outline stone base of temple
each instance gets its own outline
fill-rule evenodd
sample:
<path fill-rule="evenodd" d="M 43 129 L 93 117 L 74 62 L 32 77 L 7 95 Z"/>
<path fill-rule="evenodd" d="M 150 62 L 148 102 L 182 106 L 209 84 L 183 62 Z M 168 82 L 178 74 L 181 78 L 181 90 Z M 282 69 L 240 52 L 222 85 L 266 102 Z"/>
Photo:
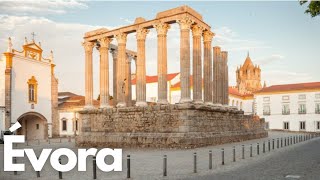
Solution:
<path fill-rule="evenodd" d="M 231 107 L 218 106 L 202 104 L 190 104 L 161 105 L 142 107 L 131 107 L 106 109 L 84 110 L 80 112 L 81 126 L 81 133 L 76 139 L 77 146 L 82 147 L 86 147 L 133 148 L 193 148 L 247 140 L 252 139 L 267 137 L 267 132 L 264 128 L 265 121 L 256 116 L 244 115 L 243 111 L 239 111 Z"/>

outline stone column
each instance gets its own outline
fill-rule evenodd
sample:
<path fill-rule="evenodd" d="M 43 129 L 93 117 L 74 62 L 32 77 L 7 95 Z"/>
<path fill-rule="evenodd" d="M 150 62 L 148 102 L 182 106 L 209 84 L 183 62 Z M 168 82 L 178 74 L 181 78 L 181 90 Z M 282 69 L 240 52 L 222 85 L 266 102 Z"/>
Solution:
<path fill-rule="evenodd" d="M 223 84 L 223 100 L 222 104 L 227 105 L 228 105 L 228 98 L 229 100 L 228 93 L 229 93 L 228 90 L 229 89 L 228 80 L 228 52 L 224 51 L 222 52 L 223 54 L 223 72 L 224 70 L 223 75 L 224 80 L 223 82 L 224 86 Z"/>
<path fill-rule="evenodd" d="M 117 58 L 118 54 L 117 50 L 113 49 L 111 49 L 110 52 L 112 54 L 113 60 L 113 105 L 115 106 L 117 103 Z"/>
<path fill-rule="evenodd" d="M 161 104 L 168 104 L 167 95 L 167 32 L 171 25 L 164 23 L 161 22 L 153 26 L 157 29 L 158 47 L 157 53 L 158 59 L 158 103 Z"/>
<path fill-rule="evenodd" d="M 126 74 L 125 72 L 127 83 L 126 82 L 125 98 L 127 106 L 131 106 L 132 104 L 132 96 L 131 79 L 131 66 L 132 56 L 128 54 L 127 53 L 126 60 Z"/>
<path fill-rule="evenodd" d="M 100 49 L 99 47 L 100 55 L 100 108 L 110 108 L 109 101 L 109 56 L 108 51 L 110 43 L 113 40 L 107 37 L 105 37 L 98 40 L 100 44 Z"/>
<path fill-rule="evenodd" d="M 117 107 L 124 107 L 126 106 L 125 97 L 125 88 L 128 81 L 125 76 L 126 68 L 126 48 L 127 34 L 123 33 L 120 32 L 120 33 L 116 35 L 116 37 L 118 44 L 118 52 L 117 61 L 118 59 L 117 66 Z"/>
<path fill-rule="evenodd" d="M 85 51 L 85 107 L 83 108 L 88 109 L 90 109 L 94 108 L 93 103 L 93 71 L 92 54 L 92 50 L 94 46 L 94 43 L 92 42 L 87 42 L 89 41 L 83 43 L 83 44 Z"/>
<path fill-rule="evenodd" d="M 137 30 L 136 38 L 137 40 L 137 51 L 136 70 L 136 106 L 147 106 L 146 99 L 146 73 L 145 54 L 145 43 L 146 37 L 149 31 L 150 30 L 144 29 L 146 28 L 142 28 Z"/>
<path fill-rule="evenodd" d="M 212 60 L 211 45 L 212 39 L 214 35 L 215 34 L 208 30 L 205 30 L 203 34 L 204 52 L 204 102 L 207 104 L 212 104 Z"/>
<path fill-rule="evenodd" d="M 204 28 L 198 25 L 194 25 L 193 27 L 192 25 L 193 43 L 193 99 L 194 103 L 201 103 L 203 102 L 202 97 L 202 73 L 201 48 L 201 38 Z"/>
<path fill-rule="evenodd" d="M 177 21 L 177 22 L 180 26 L 180 70 L 181 90 L 181 96 L 180 103 L 184 103 L 191 102 L 190 89 L 190 28 L 193 23 L 193 22 L 189 17 L 185 16 L 178 20 Z"/>
<path fill-rule="evenodd" d="M 220 51 L 220 47 L 216 46 L 217 47 L 213 47 L 214 56 L 213 57 L 213 86 L 212 84 L 213 88 L 212 90 L 213 92 L 213 102 L 214 104 L 218 104 L 219 100 L 218 102 L 219 96 L 218 98 L 219 91 L 218 93 L 219 86 L 218 81 L 219 83 L 219 67 Z"/>

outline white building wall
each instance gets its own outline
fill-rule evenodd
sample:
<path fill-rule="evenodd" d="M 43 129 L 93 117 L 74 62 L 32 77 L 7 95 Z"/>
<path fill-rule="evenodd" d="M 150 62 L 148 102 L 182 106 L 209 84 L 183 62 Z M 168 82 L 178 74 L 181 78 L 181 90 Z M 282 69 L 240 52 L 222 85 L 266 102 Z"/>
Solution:
<path fill-rule="evenodd" d="M 158 98 L 158 83 L 156 82 L 154 83 L 147 83 L 146 86 L 146 101 L 149 102 L 157 102 Z M 136 100 L 136 85 L 132 85 L 132 100 Z M 167 85 L 168 91 L 167 89 L 168 95 L 168 102 L 169 100 L 169 93 L 170 83 L 169 81 Z"/>
<path fill-rule="evenodd" d="M 284 130 L 284 122 L 289 122 L 289 131 L 300 131 L 300 121 L 306 121 L 306 131 L 319 131 L 316 126 L 316 122 L 320 120 L 320 114 L 315 114 L 315 104 L 320 102 L 320 98 L 316 100 L 316 94 L 320 94 L 320 90 L 316 92 L 298 92 L 278 94 L 256 94 L 257 110 L 257 114 L 261 117 L 265 118 L 266 122 L 269 123 L 269 129 L 275 129 Z M 290 115 L 282 115 L 282 104 L 289 104 L 290 110 Z M 306 114 L 299 114 L 298 112 L 299 104 L 306 104 Z M 270 115 L 263 115 L 263 105 L 270 105 Z M 304 94 L 306 95 L 306 99 L 298 99 L 299 95 L 303 95 Z M 283 96 L 289 96 L 289 100 L 283 100 Z"/>
<path fill-rule="evenodd" d="M 45 117 L 48 123 L 50 124 L 52 123 L 51 99 L 51 67 L 50 63 L 42 62 L 35 60 L 31 60 L 21 56 L 15 55 L 13 59 L 12 74 L 12 123 L 15 123 L 20 116 L 25 113 L 30 111 L 37 112 Z M 34 109 L 31 108 L 31 105 L 28 101 L 28 86 L 27 82 L 33 75 L 38 82 L 37 91 L 37 104 L 34 104 Z M 48 129 L 49 138 L 51 135 L 51 129 Z"/>
<path fill-rule="evenodd" d="M 79 119 L 79 114 L 75 112 L 71 111 L 61 111 L 59 112 L 60 122 L 59 132 L 60 130 L 60 136 L 74 136 L 75 134 L 75 120 L 77 120 Z M 63 129 L 63 120 L 66 120 L 67 122 L 67 129 L 65 132 Z M 78 121 L 78 131 L 79 129 L 79 124 L 80 122 Z"/>

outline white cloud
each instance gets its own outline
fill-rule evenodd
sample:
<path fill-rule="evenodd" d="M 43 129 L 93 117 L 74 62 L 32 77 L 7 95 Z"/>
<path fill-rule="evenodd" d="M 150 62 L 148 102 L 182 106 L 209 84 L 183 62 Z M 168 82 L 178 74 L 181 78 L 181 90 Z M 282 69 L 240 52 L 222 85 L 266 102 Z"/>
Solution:
<path fill-rule="evenodd" d="M 4 14 L 26 15 L 27 14 L 62 14 L 66 13 L 66 9 L 67 10 L 78 8 L 85 9 L 89 7 L 83 2 L 81 2 L 74 0 L 64 0 L 46 1 L 34 0 L 20 1 L 16 0 L 14 1 L 4 1 L 0 2 L 0 12 Z"/>
<path fill-rule="evenodd" d="M 264 79 L 262 80 L 266 80 L 267 84 L 267 86 L 274 85 L 282 84 L 299 83 L 306 82 L 310 82 L 314 81 L 314 79 L 310 74 L 306 73 L 295 72 L 280 70 L 272 70 L 268 71 L 262 72 Z"/>
<path fill-rule="evenodd" d="M 215 34 L 214 41 L 213 39 L 213 44 L 216 45 L 223 47 L 226 50 L 230 52 L 231 51 L 244 51 L 259 49 L 271 48 L 271 47 L 260 41 L 251 39 L 242 39 L 238 34 L 228 27 L 221 27 L 213 30 Z"/>
<path fill-rule="evenodd" d="M 260 66 L 265 65 L 266 65 L 279 61 L 284 59 L 284 56 L 279 54 L 273 54 L 273 55 L 266 57 L 256 58 L 254 62 L 255 63 L 259 64 Z"/>

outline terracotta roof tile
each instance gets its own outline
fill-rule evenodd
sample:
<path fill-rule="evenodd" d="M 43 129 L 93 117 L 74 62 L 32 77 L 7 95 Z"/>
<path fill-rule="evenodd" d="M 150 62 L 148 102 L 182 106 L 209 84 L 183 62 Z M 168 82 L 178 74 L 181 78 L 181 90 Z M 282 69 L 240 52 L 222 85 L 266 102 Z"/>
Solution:
<path fill-rule="evenodd" d="M 289 84 L 275 85 L 261 89 L 262 90 L 255 92 L 258 93 L 272 92 L 287 91 L 306 90 L 316 89 L 320 89 L 320 82 L 308 82 L 310 83 L 305 83 Z"/>
<path fill-rule="evenodd" d="M 158 82 L 158 76 L 146 76 L 146 83 L 153 83 Z M 169 81 L 176 77 L 179 73 L 174 73 L 170 74 L 167 74 L 167 81 Z M 135 77 L 132 81 L 132 85 L 135 85 L 136 83 L 136 79 Z"/>

